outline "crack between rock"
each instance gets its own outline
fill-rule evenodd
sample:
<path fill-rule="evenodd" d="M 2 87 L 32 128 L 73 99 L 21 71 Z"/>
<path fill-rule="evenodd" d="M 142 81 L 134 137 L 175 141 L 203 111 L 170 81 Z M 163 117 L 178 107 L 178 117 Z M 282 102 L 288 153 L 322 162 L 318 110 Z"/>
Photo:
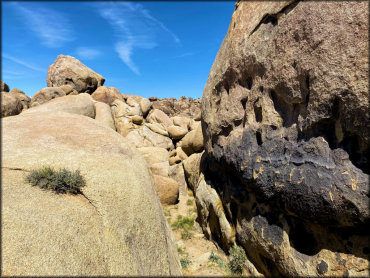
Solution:
<path fill-rule="evenodd" d="M 2 166 L 1 168 L 7 169 L 10 170 L 21 171 L 30 172 L 32 171 L 21 168 L 15 167 L 10 167 Z"/>
<path fill-rule="evenodd" d="M 98 209 L 88 197 L 81 191 L 80 190 L 80 194 L 92 205 L 94 209 L 101 218 L 102 216 L 102 215 L 99 211 Z"/>
<path fill-rule="evenodd" d="M 278 12 L 274 14 L 265 14 L 257 25 L 249 35 L 248 37 L 249 37 L 258 30 L 261 25 L 264 24 L 267 19 L 272 17 L 276 17 L 277 20 L 276 25 L 278 25 L 278 21 L 282 14 L 286 14 L 292 11 L 297 5 L 301 0 L 297 0 L 293 2 L 284 7 Z"/>

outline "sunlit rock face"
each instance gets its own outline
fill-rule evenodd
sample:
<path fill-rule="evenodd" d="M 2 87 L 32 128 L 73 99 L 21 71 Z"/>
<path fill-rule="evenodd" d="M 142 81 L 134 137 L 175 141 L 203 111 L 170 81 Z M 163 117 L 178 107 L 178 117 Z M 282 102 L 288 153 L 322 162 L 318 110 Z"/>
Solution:
<path fill-rule="evenodd" d="M 215 60 L 204 91 L 202 102 L 202 125 L 206 155 L 203 178 L 218 192 L 229 223 L 236 229 L 236 240 L 246 249 L 249 256 L 258 268 L 267 275 L 369 275 L 368 260 L 369 253 L 366 234 L 369 228 L 369 127 L 368 76 L 368 2 L 259 2 L 239 1 L 236 6 L 228 31 Z"/>

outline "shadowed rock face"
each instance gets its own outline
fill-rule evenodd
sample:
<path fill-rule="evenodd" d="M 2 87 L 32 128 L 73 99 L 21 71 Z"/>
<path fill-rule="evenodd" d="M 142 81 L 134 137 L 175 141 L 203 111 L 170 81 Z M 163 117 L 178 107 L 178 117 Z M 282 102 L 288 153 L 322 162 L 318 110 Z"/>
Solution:
<path fill-rule="evenodd" d="M 355 266 L 339 262 L 333 254 L 338 251 L 352 258 L 367 258 L 368 252 L 363 249 L 366 231 L 369 227 L 369 163 L 367 159 L 369 152 L 368 51 L 368 3 L 322 2 L 318 3 L 294 1 L 280 2 L 242 2 L 237 3 L 228 32 L 216 57 L 205 88 L 202 101 L 202 124 L 207 162 L 205 177 L 217 191 L 221 198 L 230 222 L 235 226 L 237 239 L 245 248 L 257 266 L 267 275 L 281 274 L 286 275 L 336 275 L 349 274 L 358 275 L 366 271 L 366 259 Z M 320 257 L 325 259 L 321 264 Z"/>
<path fill-rule="evenodd" d="M 63 85 L 69 85 L 79 93 L 87 93 L 92 94 L 98 87 L 103 85 L 105 81 L 103 77 L 84 65 L 78 60 L 72 56 L 64 55 L 59 55 L 54 63 L 48 68 L 47 83 L 47 87 L 59 87 Z"/>

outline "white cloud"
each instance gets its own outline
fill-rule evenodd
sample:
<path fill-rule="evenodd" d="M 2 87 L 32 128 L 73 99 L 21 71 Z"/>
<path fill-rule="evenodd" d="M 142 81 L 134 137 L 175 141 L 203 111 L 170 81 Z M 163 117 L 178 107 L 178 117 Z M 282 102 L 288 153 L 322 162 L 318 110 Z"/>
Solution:
<path fill-rule="evenodd" d="M 101 55 L 102 54 L 99 50 L 86 47 L 81 47 L 77 48 L 76 52 L 79 57 L 85 59 L 94 59 Z"/>
<path fill-rule="evenodd" d="M 120 42 L 116 44 L 115 49 L 119 55 L 119 56 L 124 63 L 135 73 L 138 75 L 140 75 L 140 73 L 137 67 L 134 63 L 131 58 L 132 54 L 132 45 L 129 43 Z"/>
<path fill-rule="evenodd" d="M 51 48 L 58 47 L 67 42 L 71 41 L 75 39 L 74 34 L 73 28 L 71 24 L 65 15 L 55 10 L 43 7 L 40 3 L 14 2 L 8 3 L 18 12 L 20 19 L 25 25 L 29 29 L 34 32 L 34 34 L 40 38 L 42 44 L 46 46 Z"/>
<path fill-rule="evenodd" d="M 146 9 L 140 4 L 128 2 L 109 2 L 101 3 L 102 2 L 93 4 L 99 13 L 113 28 L 118 41 L 115 45 L 115 49 L 121 59 L 131 70 L 137 74 L 139 74 L 139 70 L 133 61 L 132 57 L 134 52 L 138 49 L 151 49 L 159 45 L 159 42 L 164 39 L 169 38 L 177 45 L 181 45 L 180 39 L 168 28 L 160 21 L 151 15 L 150 11 Z"/>
<path fill-rule="evenodd" d="M 5 53 L 2 53 L 2 57 L 16 63 L 25 67 L 32 70 L 40 72 L 45 72 L 45 70 L 36 66 L 26 62 L 17 58 L 12 56 Z"/>

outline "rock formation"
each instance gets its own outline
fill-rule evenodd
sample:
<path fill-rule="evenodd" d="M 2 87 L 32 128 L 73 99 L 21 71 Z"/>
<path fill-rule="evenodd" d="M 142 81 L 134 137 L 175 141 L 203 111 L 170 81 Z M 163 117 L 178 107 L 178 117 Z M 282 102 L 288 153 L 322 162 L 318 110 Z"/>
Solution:
<path fill-rule="evenodd" d="M 96 73 L 89 68 L 84 65 L 78 60 L 72 56 L 64 55 L 59 55 L 54 63 L 48 68 L 47 83 L 47 87 L 59 87 L 63 85 L 69 85 L 79 93 L 87 93 L 91 94 L 100 86 L 104 84 L 105 80 L 102 76 Z"/>
<path fill-rule="evenodd" d="M 202 174 L 198 179 L 197 187 L 210 183 L 212 189 L 216 191 L 222 202 L 219 206 L 225 213 L 211 217 L 214 224 L 211 228 L 212 235 L 225 249 L 232 240 L 233 233 L 229 233 L 227 241 L 221 237 L 224 233 L 225 219 L 236 230 L 236 241 L 244 247 L 249 257 L 264 275 L 305 276 L 328 275 L 368 275 L 369 254 L 367 234 L 370 226 L 369 209 L 369 130 L 368 73 L 368 2 L 260 2 L 238 1 L 228 31 L 212 67 L 202 98 L 202 125 L 205 147 L 205 156 Z M 199 210 L 212 210 L 215 205 L 201 204 L 203 196 L 198 198 Z M 209 220 L 202 223 L 202 229 L 208 230 Z"/>
<path fill-rule="evenodd" d="M 155 97 L 148 98 L 152 103 L 153 108 L 161 110 L 169 116 L 180 116 L 178 115 L 194 118 L 200 113 L 201 100 L 197 99 L 187 98 L 183 96 L 178 100 L 174 98 L 169 98 L 159 99 Z"/>
<path fill-rule="evenodd" d="M 23 114 L 3 119 L 2 175 L 2 274 L 9 276 L 25 275 L 38 276 L 44 275 L 110 276 L 145 275 L 156 276 L 181 275 L 181 269 L 173 236 L 164 216 L 154 185 L 154 180 L 143 158 L 136 149 L 129 146 L 124 138 L 109 128 L 100 126 L 96 120 L 80 115 L 62 112 L 43 112 Z M 28 172 L 46 164 L 58 168 L 79 169 L 85 178 L 87 183 L 81 195 L 58 195 L 52 192 L 44 191 L 25 182 L 25 177 Z M 27 111 L 47 105 L 43 104 Z M 56 100 L 70 97 L 66 96 Z"/>

